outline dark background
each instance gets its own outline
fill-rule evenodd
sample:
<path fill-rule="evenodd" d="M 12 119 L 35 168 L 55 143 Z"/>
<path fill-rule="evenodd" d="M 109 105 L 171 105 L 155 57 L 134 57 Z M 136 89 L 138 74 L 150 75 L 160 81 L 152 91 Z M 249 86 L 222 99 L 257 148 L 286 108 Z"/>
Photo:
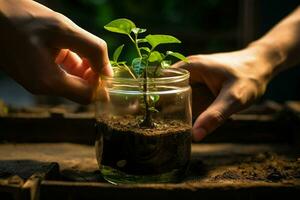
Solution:
<path fill-rule="evenodd" d="M 250 42 L 261 36 L 265 33 L 274 25 L 299 5 L 299 0 L 225 0 L 161 0 L 159 1 L 147 0 L 45 0 L 40 0 L 41 3 L 67 16 L 80 26 L 107 41 L 111 55 L 115 48 L 126 41 L 128 38 L 109 33 L 104 30 L 103 26 L 110 21 L 117 18 L 128 18 L 135 22 L 137 26 L 148 29 L 148 33 L 157 34 L 172 34 L 179 38 L 183 43 L 176 49 L 186 55 L 236 50 L 245 46 Z M 296 67 L 285 72 L 273 79 L 269 86 L 267 91 L 262 100 L 267 99 L 271 99 L 280 102 L 300 99 L 300 68 Z M 42 97 L 34 97 L 27 92 L 20 86 L 3 74 L 0 74 L 0 99 L 2 99 L 7 103 L 17 106 L 30 105 L 47 102 L 60 103 L 62 99 Z M 133 49 L 127 47 L 123 57 L 131 58 L 134 54 Z"/>

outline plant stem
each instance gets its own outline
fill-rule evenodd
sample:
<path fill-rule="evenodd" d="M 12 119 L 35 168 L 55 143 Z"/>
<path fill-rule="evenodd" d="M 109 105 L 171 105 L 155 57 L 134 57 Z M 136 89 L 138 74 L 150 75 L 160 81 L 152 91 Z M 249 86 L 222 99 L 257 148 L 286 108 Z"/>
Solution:
<path fill-rule="evenodd" d="M 148 84 L 147 77 L 148 79 L 147 72 L 147 67 L 145 67 L 143 75 L 144 80 L 143 89 L 143 98 L 145 105 L 145 114 L 144 119 L 140 125 L 141 127 L 145 127 L 152 128 L 154 127 L 154 123 L 153 123 L 150 109 L 149 105 L 147 92 L 148 90 Z"/>
<path fill-rule="evenodd" d="M 154 76 L 154 78 L 156 78 L 156 74 L 158 70 L 159 66 L 160 65 L 157 65 L 154 70 L 154 74 L 153 72 Z"/>
<path fill-rule="evenodd" d="M 160 66 L 161 67 L 162 67 L 162 63 L 163 61 L 168 55 L 167 56 L 163 56 L 163 58 L 161 62 L 160 61 L 159 65 L 156 66 L 154 70 L 154 78 L 156 78 L 156 74 Z M 152 50 L 151 49 L 151 51 L 152 51 Z"/>
<path fill-rule="evenodd" d="M 135 40 L 130 36 L 132 35 L 128 35 L 131 40 L 134 44 L 138 54 L 141 59 L 142 57 L 142 56 L 139 48 L 137 42 L 137 37 L 135 34 Z"/>
<path fill-rule="evenodd" d="M 122 64 L 133 78 L 136 79 L 136 76 L 135 75 L 131 70 L 126 64 Z"/>
<path fill-rule="evenodd" d="M 148 59 L 150 55 L 153 50 L 153 47 L 149 53 L 148 53 L 146 66 L 144 70 L 143 76 L 144 80 L 143 89 L 143 98 L 145 106 L 145 114 L 144 119 L 140 125 L 141 127 L 145 127 L 152 128 L 154 127 L 154 122 L 153 124 L 152 117 L 150 107 L 149 105 L 147 91 L 148 93 L 148 73 L 147 69 L 148 65 Z"/>
<path fill-rule="evenodd" d="M 140 124 L 141 127 L 153 128 L 154 127 L 154 123 L 153 123 L 151 114 L 150 107 L 149 105 L 147 91 L 148 93 L 148 74 L 147 72 L 148 60 L 147 58 L 147 63 L 144 69 L 143 78 L 144 78 L 143 89 L 143 98 L 145 106 L 145 114 L 144 119 Z M 132 38 L 131 35 L 128 35 L 131 40 L 134 44 L 140 58 L 142 59 L 142 55 L 138 46 L 137 39 L 137 34 L 135 34 L 135 39 Z M 150 53 L 148 56 L 149 57 Z"/>

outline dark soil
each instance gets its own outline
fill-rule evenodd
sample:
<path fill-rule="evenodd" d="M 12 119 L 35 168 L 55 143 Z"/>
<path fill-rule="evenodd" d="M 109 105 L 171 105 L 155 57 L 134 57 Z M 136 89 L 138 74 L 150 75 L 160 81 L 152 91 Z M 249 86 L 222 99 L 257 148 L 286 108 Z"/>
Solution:
<path fill-rule="evenodd" d="M 277 182 L 287 180 L 300 179 L 300 162 L 299 158 L 297 159 L 289 159 L 285 157 L 279 155 L 275 153 L 261 153 L 254 156 L 248 158 L 241 162 L 243 164 L 239 164 L 231 169 L 226 170 L 221 174 L 215 176 L 211 179 L 218 181 L 223 180 L 247 180 L 258 181 L 273 182 Z"/>
<path fill-rule="evenodd" d="M 154 124 L 155 128 L 140 127 L 140 122 L 142 122 L 143 118 L 143 116 L 138 117 L 134 117 L 130 115 L 126 115 L 124 116 L 103 116 L 98 118 L 97 121 L 98 124 L 104 124 L 108 129 L 112 129 L 116 131 L 126 132 L 130 131 L 133 135 L 134 134 L 153 137 L 151 136 L 160 136 L 158 135 L 164 136 L 173 134 L 177 134 L 181 132 L 191 131 L 191 126 L 188 124 L 178 120 L 168 119 L 153 119 Z"/>
<path fill-rule="evenodd" d="M 149 175 L 166 173 L 176 169 L 185 171 L 189 163 L 191 151 L 191 126 L 180 121 L 167 119 L 154 120 L 155 128 L 141 128 L 139 125 L 140 119 L 130 116 L 117 117 L 113 116 L 110 117 L 104 116 L 98 120 L 98 126 L 99 136 L 103 138 L 103 148 L 101 165 L 102 164 L 129 174 L 140 175 Z"/>

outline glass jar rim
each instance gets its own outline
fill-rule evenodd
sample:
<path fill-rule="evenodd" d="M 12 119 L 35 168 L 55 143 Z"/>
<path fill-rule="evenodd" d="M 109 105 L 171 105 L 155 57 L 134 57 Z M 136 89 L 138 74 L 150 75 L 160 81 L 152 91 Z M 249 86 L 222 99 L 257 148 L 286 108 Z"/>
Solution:
<path fill-rule="evenodd" d="M 147 78 L 147 82 L 150 83 L 157 83 L 155 84 L 162 83 L 172 83 L 184 81 L 190 78 L 190 72 L 187 70 L 180 68 L 167 68 L 169 69 L 164 69 L 164 72 L 169 72 L 174 74 L 172 76 L 168 76 L 153 78 Z M 142 83 L 146 80 L 144 79 L 146 78 L 140 77 L 136 79 L 129 77 L 130 78 L 118 77 L 101 76 L 101 81 L 116 82 L 122 82 L 131 83 L 129 82 L 136 83 Z"/>

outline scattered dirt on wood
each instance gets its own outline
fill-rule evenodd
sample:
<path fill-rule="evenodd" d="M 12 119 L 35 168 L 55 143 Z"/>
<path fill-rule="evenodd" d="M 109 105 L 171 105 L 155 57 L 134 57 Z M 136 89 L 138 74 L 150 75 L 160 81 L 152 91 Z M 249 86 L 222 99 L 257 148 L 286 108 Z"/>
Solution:
<path fill-rule="evenodd" d="M 248 158 L 236 166 L 225 171 L 221 174 L 212 177 L 212 180 L 218 181 L 221 180 L 250 180 L 254 181 L 277 182 L 287 180 L 300 179 L 300 159 L 290 159 L 281 156 L 275 153 L 260 153 Z"/>

